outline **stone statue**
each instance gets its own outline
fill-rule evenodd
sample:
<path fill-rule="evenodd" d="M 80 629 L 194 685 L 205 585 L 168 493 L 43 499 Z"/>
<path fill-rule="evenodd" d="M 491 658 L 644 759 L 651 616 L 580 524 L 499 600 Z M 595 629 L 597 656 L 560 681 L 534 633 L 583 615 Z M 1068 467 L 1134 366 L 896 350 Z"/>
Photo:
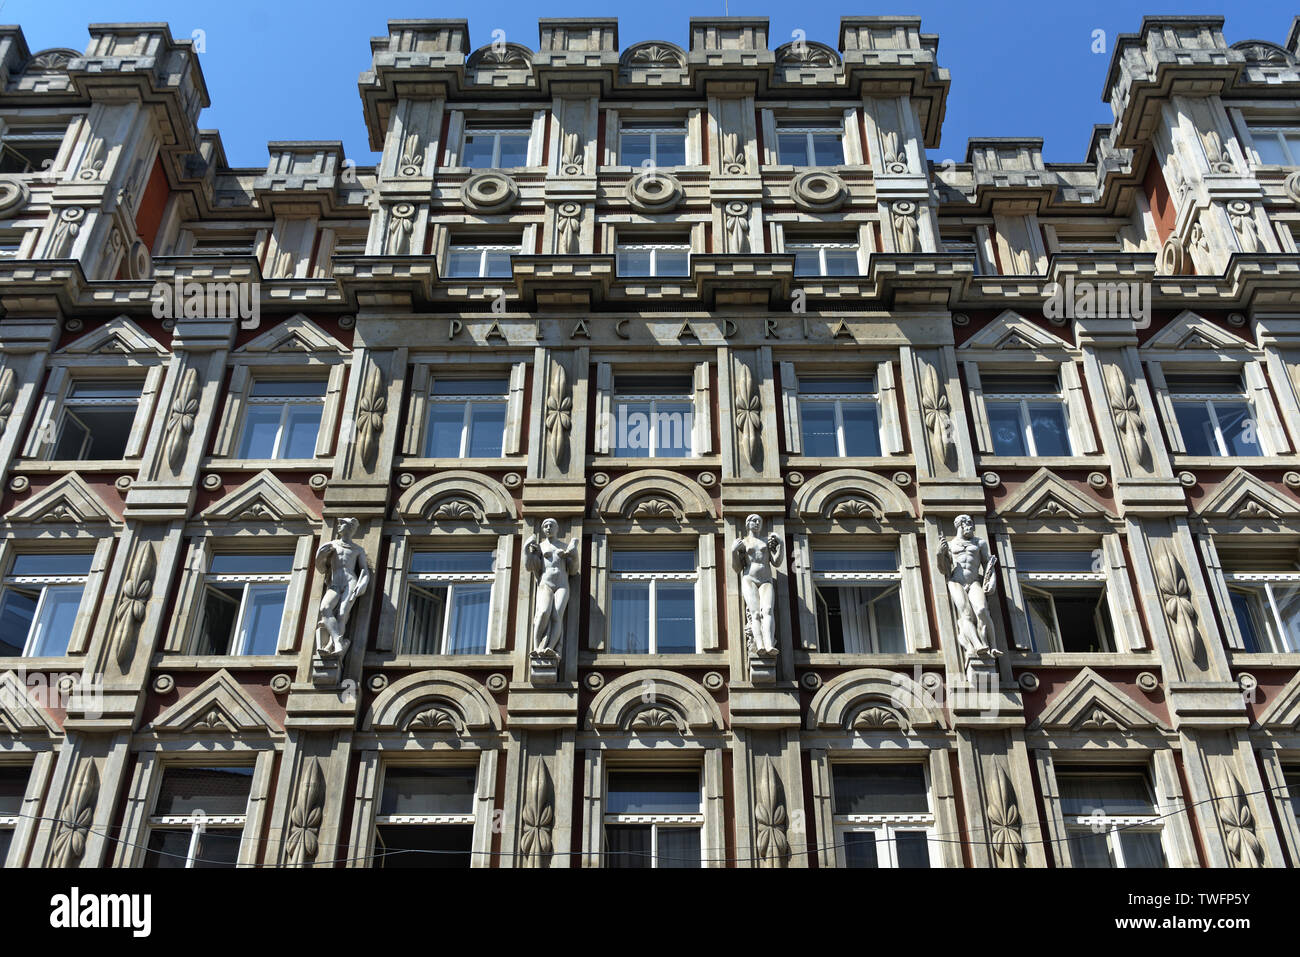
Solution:
<path fill-rule="evenodd" d="M 993 631 L 986 598 L 996 587 L 996 560 L 985 541 L 975 537 L 973 519 L 968 515 L 958 515 L 954 521 L 955 536 L 951 539 L 941 538 L 937 558 L 938 569 L 944 576 L 957 620 L 957 635 L 968 665 L 977 661 L 989 661 L 1002 653 L 990 645 Z"/>
<path fill-rule="evenodd" d="M 535 536 L 530 536 L 524 545 L 524 560 L 526 569 L 538 578 L 531 656 L 551 660 L 558 658 L 564 631 L 565 615 L 570 593 L 569 577 L 574 573 L 573 563 L 578 556 L 580 543 L 577 538 L 566 544 L 557 538 L 559 525 L 555 519 L 549 518 L 541 522 L 542 539 L 539 544 Z"/>
<path fill-rule="evenodd" d="M 778 653 L 775 634 L 775 578 L 773 563 L 781 561 L 782 541 L 773 533 L 764 540 L 760 537 L 763 527 L 763 519 L 754 513 L 746 518 L 746 534 L 736 540 L 732 547 L 732 562 L 741 577 L 741 589 L 746 609 L 747 625 L 746 629 L 751 649 L 759 658 L 775 658 Z"/>
<path fill-rule="evenodd" d="M 356 518 L 344 518 L 337 521 L 336 538 L 321 545 L 315 554 L 315 568 L 324 580 L 324 590 L 320 605 L 316 634 L 316 646 L 321 659 L 342 660 L 351 644 L 346 634 L 351 612 L 357 600 L 369 587 L 371 576 L 364 550 L 351 540 L 358 527 Z"/>

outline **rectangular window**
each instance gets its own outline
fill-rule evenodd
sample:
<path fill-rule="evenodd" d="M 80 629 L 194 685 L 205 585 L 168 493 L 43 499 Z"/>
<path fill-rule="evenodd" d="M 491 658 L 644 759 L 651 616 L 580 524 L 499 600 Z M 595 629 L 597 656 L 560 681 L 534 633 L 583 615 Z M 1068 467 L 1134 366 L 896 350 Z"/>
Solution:
<path fill-rule="evenodd" d="M 890 764 L 835 764 L 832 769 L 834 823 L 839 866 L 858 868 L 928 868 L 934 865 L 930 845 L 934 838 L 934 819 L 924 765 L 915 762 Z"/>
<path fill-rule="evenodd" d="M 896 551 L 883 549 L 814 549 L 812 557 L 820 649 L 825 652 L 855 654 L 904 653 L 908 650 L 903 622 L 901 599 L 901 575 Z"/>
<path fill-rule="evenodd" d="M 1071 454 L 1066 409 L 1059 380 L 1056 375 L 981 374 L 981 383 L 995 455 L 1003 456 L 1067 456 Z"/>
<path fill-rule="evenodd" d="M 1300 823 L 1300 768 L 1294 767 L 1287 767 L 1283 768 L 1284 780 L 1290 800 L 1289 805 L 1289 810 L 1293 817 Z"/>
<path fill-rule="evenodd" d="M 512 274 L 511 256 L 521 254 L 521 244 L 452 244 L 448 246 L 445 271 L 446 278 L 510 278 Z"/>
<path fill-rule="evenodd" d="M 0 589 L 0 656 L 56 657 L 65 655 L 76 624 L 78 611 L 91 567 L 91 554 L 66 554 L 43 552 L 16 555 Z"/>
<path fill-rule="evenodd" d="M 436 379 L 430 390 L 424 456 L 436 458 L 500 458 L 503 453 L 509 386 L 508 378 Z"/>
<path fill-rule="evenodd" d="M 418 551 L 413 554 L 408 579 L 402 649 L 407 654 L 429 655 L 440 654 L 486 654 L 492 589 L 495 571 L 495 551 Z"/>
<path fill-rule="evenodd" d="M 799 413 L 803 456 L 840 457 L 852 456 L 875 457 L 881 455 L 880 416 L 876 381 L 873 375 L 855 376 L 799 376 Z"/>
<path fill-rule="evenodd" d="M 692 435 L 694 420 L 694 389 L 691 375 L 620 375 L 615 378 L 613 404 L 615 410 L 611 445 L 614 454 L 629 457 L 689 457 L 692 453 Z"/>
<path fill-rule="evenodd" d="M 11 845 L 14 832 L 21 820 L 23 805 L 31 768 L 26 765 L 0 765 L 0 866 L 4 866 Z"/>
<path fill-rule="evenodd" d="M 702 866 L 702 830 L 704 822 L 699 771 L 678 770 L 609 770 L 607 777 L 605 812 L 605 847 L 604 866 L 614 868 L 697 868 Z"/>
<path fill-rule="evenodd" d="M 855 276 L 860 273 L 858 257 L 859 245 L 855 242 L 787 242 L 784 247 L 786 252 L 794 255 L 794 271 L 796 276 L 821 276 L 826 277 Z"/>
<path fill-rule="evenodd" d="M 947 253 L 964 257 L 972 261 L 974 265 L 976 275 L 980 274 L 981 270 L 979 251 L 979 247 L 976 237 L 970 233 L 961 233 L 959 234 L 942 234 L 941 241 L 943 250 Z"/>
<path fill-rule="evenodd" d="M 1112 622 L 1106 595 L 1106 576 L 1100 550 L 1025 550 L 1016 552 L 1017 570 L 1026 609 L 1033 649 L 1037 652 L 1095 653 L 1115 651 Z"/>
<path fill-rule="evenodd" d="M 1167 867 L 1161 839 L 1161 821 L 1148 777 L 1143 768 L 1058 768 L 1055 774 L 1072 858 L 1076 867 L 1122 868 Z"/>
<path fill-rule="evenodd" d="M 247 397 L 238 456 L 242 459 L 307 459 L 315 457 L 327 388 L 325 379 L 282 380 L 260 379 L 254 381 Z"/>
<path fill-rule="evenodd" d="M 1071 235 L 1057 230 L 1057 247 L 1059 252 L 1063 254 L 1099 254 L 1123 252 L 1123 243 L 1116 234 L 1101 234 L 1091 235 L 1083 234 Z"/>
<path fill-rule="evenodd" d="M 1248 128 L 1261 164 L 1269 165 L 1290 166 L 1300 165 L 1300 127 L 1281 125 L 1252 125 Z"/>
<path fill-rule="evenodd" d="M 23 174 L 38 173 L 51 169 L 56 159 L 67 127 L 66 123 L 46 126 L 11 126 L 3 133 L 3 144 L 0 148 L 0 174 Z"/>
<path fill-rule="evenodd" d="M 1300 563 L 1244 562 L 1234 570 L 1225 564 L 1225 574 L 1233 613 L 1238 624 L 1245 648 L 1249 652 L 1277 653 L 1300 652 Z M 1266 566 L 1267 570 L 1257 570 L 1260 565 Z"/>
<path fill-rule="evenodd" d="M 1166 379 L 1180 435 L 1188 455 L 1211 456 L 1260 456 L 1264 454 L 1260 441 L 1258 424 L 1240 374 L 1207 374 L 1203 375 L 1167 375 Z"/>
<path fill-rule="evenodd" d="M 621 123 L 619 133 L 619 165 L 634 167 L 678 167 L 686 165 L 686 124 L 664 121 L 656 123 Z"/>
<path fill-rule="evenodd" d="M 696 550 L 649 550 L 617 549 L 612 552 L 610 563 L 610 621 L 609 648 L 611 653 L 644 654 L 694 653 L 697 649 L 695 604 L 698 575 Z"/>
<path fill-rule="evenodd" d="M 115 460 L 123 458 L 141 400 L 142 383 L 138 381 L 116 381 L 82 380 L 73 382 L 64 401 L 56 439 L 51 447 L 50 460 Z"/>
<path fill-rule="evenodd" d="M 195 234 L 189 255 L 196 257 L 219 256 L 249 256 L 254 255 L 256 240 L 253 234 L 230 232 Z"/>
<path fill-rule="evenodd" d="M 476 770 L 472 767 L 390 767 L 385 770 L 376 823 L 373 866 L 388 868 L 467 868 L 471 866 L 476 782 Z"/>
<path fill-rule="evenodd" d="M 274 655 L 277 651 L 288 589 L 292 574 L 293 556 L 289 554 L 223 554 L 212 556 L 205 580 L 204 607 L 195 654 L 218 656 Z"/>
<path fill-rule="evenodd" d="M 777 134 L 778 162 L 784 165 L 811 167 L 838 166 L 845 163 L 843 144 L 843 123 L 835 121 L 803 123 L 782 123 L 778 125 Z"/>
<path fill-rule="evenodd" d="M 688 276 L 689 270 L 690 244 L 684 241 L 679 243 L 619 243 L 616 247 L 616 268 L 619 276 L 634 277 Z"/>
<path fill-rule="evenodd" d="M 251 767 L 201 767 L 175 766 L 164 769 L 157 800 L 151 816 L 147 852 L 143 866 L 150 868 L 229 868 L 237 865 L 247 813 L 253 774 Z"/>
<path fill-rule="evenodd" d="M 527 165 L 530 136 L 530 128 L 521 126 L 502 126 L 498 127 L 471 125 L 465 130 L 461 154 L 461 166 L 478 169 L 500 169 L 519 168 Z"/>

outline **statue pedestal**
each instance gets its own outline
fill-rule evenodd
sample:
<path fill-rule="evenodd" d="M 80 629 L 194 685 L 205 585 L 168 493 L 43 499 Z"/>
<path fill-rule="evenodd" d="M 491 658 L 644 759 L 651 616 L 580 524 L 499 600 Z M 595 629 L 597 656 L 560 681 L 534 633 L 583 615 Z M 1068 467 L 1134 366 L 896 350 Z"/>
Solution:
<path fill-rule="evenodd" d="M 753 685 L 770 685 L 776 683 L 777 671 L 777 656 L 768 657 L 760 656 L 751 652 L 749 656 L 750 674 L 750 680 Z"/>
<path fill-rule="evenodd" d="M 326 687 L 338 687 L 341 681 L 342 657 L 323 658 L 318 654 L 313 656 L 311 667 L 311 680 L 314 685 Z"/>
<path fill-rule="evenodd" d="M 555 684 L 557 680 L 559 659 L 558 655 L 542 655 L 530 652 L 529 661 L 529 678 L 532 684 Z"/>
<path fill-rule="evenodd" d="M 969 685 L 975 690 L 985 692 L 996 691 L 999 685 L 999 669 L 995 659 L 986 659 L 972 658 L 966 664 L 966 679 Z"/>

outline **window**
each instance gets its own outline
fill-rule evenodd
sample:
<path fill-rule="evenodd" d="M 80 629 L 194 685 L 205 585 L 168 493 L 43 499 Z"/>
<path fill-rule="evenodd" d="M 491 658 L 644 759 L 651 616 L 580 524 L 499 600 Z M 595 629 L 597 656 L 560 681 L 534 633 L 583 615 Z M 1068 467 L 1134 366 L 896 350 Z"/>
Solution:
<path fill-rule="evenodd" d="M 1102 234 L 1090 235 L 1084 234 L 1072 235 L 1057 231 L 1057 251 L 1063 254 L 1084 254 L 1115 253 L 1122 252 L 1123 244 L 1116 234 Z"/>
<path fill-rule="evenodd" d="M 20 252 L 25 233 L 18 230 L 0 230 L 0 259 L 13 259 L 18 257 Z"/>
<path fill-rule="evenodd" d="M 1075 867 L 1165 867 L 1166 863 L 1161 840 L 1161 823 L 1149 781 L 1144 769 L 1086 768 L 1057 769 L 1056 777 L 1072 860 Z"/>
<path fill-rule="evenodd" d="M 1059 381 L 1055 375 L 1026 375 L 988 374 L 981 376 L 981 383 L 995 455 L 1003 456 L 1069 456 L 1071 452 L 1068 431 L 1066 410 Z"/>
<path fill-rule="evenodd" d="M 492 587 L 495 568 L 495 553 L 491 551 L 418 551 L 413 554 L 408 578 L 405 619 L 403 631 L 403 651 L 408 654 L 486 654 Z"/>
<path fill-rule="evenodd" d="M 195 234 L 189 255 L 196 257 L 221 256 L 253 256 L 256 243 L 254 235 L 234 232 L 219 232 L 207 234 Z"/>
<path fill-rule="evenodd" d="M 530 128 L 520 126 L 507 126 L 495 127 L 471 125 L 465 131 L 461 155 L 461 166 L 478 169 L 502 169 L 523 167 L 527 165 L 530 136 Z"/>
<path fill-rule="evenodd" d="M 1291 814 L 1300 824 L 1300 768 L 1294 767 L 1284 767 L 1283 772 L 1285 787 L 1290 798 L 1289 809 Z"/>
<path fill-rule="evenodd" d="M 664 121 L 656 123 L 624 123 L 620 125 L 619 138 L 619 160 L 621 165 L 635 167 L 676 167 L 686 165 L 686 130 L 684 124 Z"/>
<path fill-rule="evenodd" d="M 1166 379 L 1179 431 L 1187 454 L 1205 456 L 1259 456 L 1264 454 L 1259 440 L 1258 425 L 1240 375 L 1207 374 L 1203 375 L 1168 375 Z"/>
<path fill-rule="evenodd" d="M 512 276 L 511 256 L 520 254 L 521 246 L 517 243 L 512 245 L 500 244 L 453 244 L 448 246 L 446 261 L 446 277 L 451 278 L 508 278 Z"/>
<path fill-rule="evenodd" d="M 979 252 L 979 245 L 974 233 L 958 233 L 954 234 L 942 234 L 941 243 L 945 252 L 970 259 L 973 263 L 977 275 L 981 273 L 981 262 Z"/>
<path fill-rule="evenodd" d="M 151 868 L 207 868 L 234 867 L 238 863 L 252 782 L 252 769 L 248 767 L 197 767 L 176 766 L 165 768 L 150 825 L 148 845 L 144 866 Z"/>
<path fill-rule="evenodd" d="M 476 773 L 474 767 L 390 767 L 385 770 L 376 823 L 373 865 L 386 868 L 469 868 L 472 862 Z"/>
<path fill-rule="evenodd" d="M 801 123 L 783 123 L 778 125 L 777 134 L 778 162 L 785 165 L 816 167 L 842 165 L 845 161 L 842 139 L 843 135 L 843 124 L 835 121 Z"/>
<path fill-rule="evenodd" d="M 613 868 L 697 868 L 702 866 L 701 832 L 704 823 L 699 772 L 670 770 L 652 771 L 624 771 L 610 770 L 608 774 L 605 808 L 605 866 Z"/>
<path fill-rule="evenodd" d="M 825 652 L 857 654 L 882 653 L 903 653 L 907 651 L 901 603 L 901 573 L 895 551 L 880 549 L 814 549 L 812 558 L 820 647 Z"/>
<path fill-rule="evenodd" d="M 261 380 L 254 381 L 247 400 L 238 455 L 242 459 L 303 459 L 315 457 L 326 392 L 326 380 Z"/>
<path fill-rule="evenodd" d="M 695 597 L 698 576 L 696 552 L 692 550 L 647 550 L 615 549 L 610 558 L 610 624 L 609 649 L 611 653 L 651 654 L 692 653 L 696 652 Z"/>
<path fill-rule="evenodd" d="M 1248 129 L 1261 165 L 1300 166 L 1300 127 L 1276 125 L 1250 125 Z"/>
<path fill-rule="evenodd" d="M 612 446 L 613 454 L 631 457 L 689 457 L 692 453 L 692 440 L 694 409 L 692 376 L 667 374 L 654 376 L 622 375 L 616 377 L 613 402 L 616 410 Z"/>
<path fill-rule="evenodd" d="M 0 148 L 0 174 L 19 174 L 38 173 L 52 168 L 62 143 L 67 124 L 44 126 L 13 126 L 6 130 L 3 136 L 3 144 Z"/>
<path fill-rule="evenodd" d="M 859 247 L 856 242 L 787 242 L 784 247 L 786 252 L 794 254 L 794 271 L 796 276 L 855 276 L 859 274 L 858 251 Z"/>
<path fill-rule="evenodd" d="M 1017 570 L 1024 599 L 1033 649 L 1040 653 L 1058 652 L 1073 653 L 1111 652 L 1115 650 L 1111 619 L 1106 594 L 1106 578 L 1100 558 L 1100 550 L 1077 550 L 1026 550 L 1016 552 Z"/>
<path fill-rule="evenodd" d="M 866 456 L 881 456 L 880 417 L 875 376 L 870 375 L 857 376 L 799 377 L 799 415 L 803 455 L 825 457 Z"/>
<path fill-rule="evenodd" d="M 931 843 L 934 839 L 934 816 L 930 806 L 925 767 L 919 763 L 893 764 L 837 764 L 832 767 L 833 807 L 838 862 L 841 867 L 864 868 L 927 868 L 932 866 Z"/>
<path fill-rule="evenodd" d="M 619 276 L 634 277 L 689 276 L 690 244 L 684 241 L 677 243 L 650 242 L 620 243 L 616 246 L 616 268 Z"/>
<path fill-rule="evenodd" d="M 0 765 L 0 866 L 4 866 L 11 845 L 14 832 L 20 822 L 30 771 L 29 766 Z"/>
<path fill-rule="evenodd" d="M 287 593 L 292 574 L 293 555 L 287 554 L 217 554 L 212 557 L 205 580 L 204 607 L 196 655 L 274 655 L 277 651 Z"/>
<path fill-rule="evenodd" d="M 56 439 L 51 447 L 50 458 L 54 460 L 114 460 L 123 458 L 141 399 L 142 387 L 141 382 L 102 381 L 87 380 L 73 382 L 64 401 Z"/>
<path fill-rule="evenodd" d="M 16 555 L 0 590 L 0 656 L 53 657 L 66 655 L 77 620 L 77 615 L 93 559 L 90 554 L 61 554 L 47 552 Z"/>
<path fill-rule="evenodd" d="M 1247 652 L 1283 653 L 1300 651 L 1300 565 L 1292 564 L 1290 570 L 1282 571 L 1280 561 L 1269 571 L 1246 570 L 1232 571 L 1225 568 L 1225 576 L 1233 611 Z"/>
<path fill-rule="evenodd" d="M 500 458 L 503 453 L 509 386 L 507 378 L 469 379 L 449 379 L 435 379 L 430 394 L 424 456 L 436 458 Z"/>

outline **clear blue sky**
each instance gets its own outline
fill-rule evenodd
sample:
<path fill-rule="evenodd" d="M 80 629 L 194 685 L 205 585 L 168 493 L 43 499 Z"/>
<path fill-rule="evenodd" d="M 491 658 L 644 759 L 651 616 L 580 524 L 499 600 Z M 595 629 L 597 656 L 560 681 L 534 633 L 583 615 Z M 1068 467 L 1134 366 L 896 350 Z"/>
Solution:
<path fill-rule="evenodd" d="M 657 38 L 687 46 L 689 17 L 722 15 L 727 1 L 732 15 L 767 15 L 771 20 L 770 43 L 774 48 L 801 28 L 809 39 L 837 45 L 839 16 L 850 13 L 921 15 L 925 32 L 939 35 L 939 60 L 952 77 L 942 144 L 930 158 L 963 161 L 970 136 L 1042 136 L 1047 161 L 1082 162 L 1093 124 L 1110 122 L 1111 113 L 1101 96 L 1115 36 L 1140 29 L 1142 14 L 1224 14 L 1226 40 L 1261 39 L 1283 44 L 1296 8 L 1278 0 L 1253 0 L 1217 10 L 1164 3 L 1148 6 L 1111 0 L 1079 4 L 1053 0 L 1007 2 L 962 0 L 893 6 L 844 6 L 819 0 L 765 5 L 747 0 L 657 1 L 623 4 L 558 0 L 538 2 L 483 0 L 462 6 L 438 2 L 339 0 L 190 0 L 0 0 L 0 22 L 21 24 L 32 50 L 58 46 L 85 49 L 90 22 L 167 21 L 178 39 L 203 29 L 206 48 L 201 60 L 212 103 L 200 125 L 220 130 L 232 166 L 263 166 L 268 139 L 343 140 L 348 156 L 362 166 L 371 163 L 356 84 L 358 74 L 369 65 L 368 37 L 386 34 L 387 19 L 468 17 L 472 47 L 491 43 L 493 29 L 536 49 L 538 16 L 607 16 L 618 10 L 621 46 Z M 1093 30 L 1105 31 L 1105 53 L 1092 53 Z"/>

